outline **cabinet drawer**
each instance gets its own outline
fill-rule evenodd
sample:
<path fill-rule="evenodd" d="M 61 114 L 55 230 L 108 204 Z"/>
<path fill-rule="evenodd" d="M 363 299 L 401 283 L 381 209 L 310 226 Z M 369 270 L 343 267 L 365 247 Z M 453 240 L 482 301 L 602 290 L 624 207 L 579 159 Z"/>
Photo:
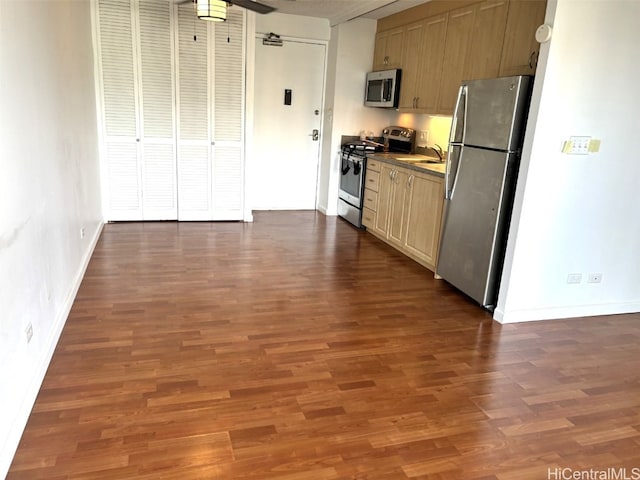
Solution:
<path fill-rule="evenodd" d="M 369 209 L 376 212 L 377 207 L 377 203 L 378 193 L 368 188 L 366 188 L 364 192 L 364 207 Z"/>
<path fill-rule="evenodd" d="M 370 159 L 367 159 L 367 167 L 366 165 L 367 172 L 373 171 L 378 172 L 380 172 L 381 165 L 379 161 Z"/>
<path fill-rule="evenodd" d="M 375 216 L 376 213 L 372 210 L 366 207 L 364 209 L 363 207 L 362 220 L 362 225 L 368 228 L 373 228 L 374 224 Z"/>
<path fill-rule="evenodd" d="M 373 191 L 377 192 L 379 187 L 379 173 L 375 171 L 371 171 L 367 169 L 365 181 L 365 188 L 369 189 Z"/>

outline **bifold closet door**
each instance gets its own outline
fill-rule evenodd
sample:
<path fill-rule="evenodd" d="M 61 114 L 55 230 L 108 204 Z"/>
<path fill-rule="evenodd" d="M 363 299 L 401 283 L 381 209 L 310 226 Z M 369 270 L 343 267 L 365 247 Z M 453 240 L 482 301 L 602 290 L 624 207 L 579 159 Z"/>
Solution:
<path fill-rule="evenodd" d="M 213 126 L 214 141 L 213 168 L 213 220 L 239 220 L 243 218 L 244 180 L 244 147 L 245 75 L 245 19 L 246 11 L 237 7 L 229 8 L 226 25 L 216 26 L 214 40 L 214 56 L 215 60 Z"/>
<path fill-rule="evenodd" d="M 98 53 L 100 61 L 106 185 L 106 220 L 168 220 L 177 218 L 175 131 L 175 99 L 173 69 L 173 31 L 170 0 L 99 0 L 97 4 L 98 40 Z"/>
<path fill-rule="evenodd" d="M 178 184 L 178 220 L 210 220 L 212 216 L 211 186 L 212 182 L 211 153 L 211 83 L 210 72 L 212 68 L 210 52 L 209 23 L 195 19 L 192 5 L 184 4 L 177 7 L 178 30 L 177 41 L 178 136 L 177 141 L 178 162 L 177 166 Z"/>
<path fill-rule="evenodd" d="M 187 4 L 178 7 L 177 63 L 178 119 L 178 219 L 183 220 L 241 220 L 243 216 L 243 200 L 245 56 L 245 29 L 244 11 L 236 7 L 229 7 L 226 23 L 215 25 L 201 21 L 194 21 L 193 7 Z"/>
<path fill-rule="evenodd" d="M 140 106 L 142 123 L 141 162 L 143 213 L 143 220 L 177 220 L 177 202 L 175 116 L 175 84 L 173 62 L 173 29 L 171 12 L 172 8 L 171 0 L 139 0 L 138 14 L 141 99 Z"/>

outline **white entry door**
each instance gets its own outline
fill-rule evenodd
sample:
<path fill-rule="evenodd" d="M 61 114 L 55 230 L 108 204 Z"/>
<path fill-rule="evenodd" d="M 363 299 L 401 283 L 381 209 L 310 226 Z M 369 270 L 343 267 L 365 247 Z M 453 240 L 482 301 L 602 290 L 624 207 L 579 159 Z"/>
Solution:
<path fill-rule="evenodd" d="M 256 38 L 255 97 L 253 153 L 253 210 L 283 210 L 316 209 L 316 203 L 320 138 L 313 136 L 314 130 L 320 133 L 324 74 L 325 70 L 325 45 L 284 40 L 284 46 L 264 46 L 261 38 Z"/>

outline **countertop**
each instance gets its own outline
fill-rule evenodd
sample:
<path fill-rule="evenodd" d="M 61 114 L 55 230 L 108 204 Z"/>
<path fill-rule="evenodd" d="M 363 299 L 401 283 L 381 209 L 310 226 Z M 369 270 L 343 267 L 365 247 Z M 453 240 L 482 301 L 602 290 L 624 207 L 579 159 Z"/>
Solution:
<path fill-rule="evenodd" d="M 444 178 L 446 163 L 419 163 L 421 162 L 432 161 L 437 162 L 439 161 L 437 157 L 431 157 L 426 155 L 416 154 L 388 153 L 373 153 L 367 154 L 367 158 L 401 166 L 417 171 L 423 172 Z"/>

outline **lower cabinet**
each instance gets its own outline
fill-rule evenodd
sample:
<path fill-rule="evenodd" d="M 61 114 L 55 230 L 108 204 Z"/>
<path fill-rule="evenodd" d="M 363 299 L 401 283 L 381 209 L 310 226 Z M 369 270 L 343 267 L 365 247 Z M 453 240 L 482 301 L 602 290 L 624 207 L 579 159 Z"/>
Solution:
<path fill-rule="evenodd" d="M 364 224 L 370 232 L 427 268 L 434 270 L 437 260 L 444 195 L 444 183 L 441 177 L 399 166 L 376 161 L 372 167 L 378 169 L 375 184 L 366 183 L 365 195 Z M 372 168 L 370 163 L 367 168 Z"/>
<path fill-rule="evenodd" d="M 406 219 L 406 227 L 403 245 L 405 252 L 410 256 L 433 270 L 436 264 L 439 245 L 441 224 L 444 199 L 444 186 L 443 179 L 430 175 L 415 173 L 409 180 Z"/>

